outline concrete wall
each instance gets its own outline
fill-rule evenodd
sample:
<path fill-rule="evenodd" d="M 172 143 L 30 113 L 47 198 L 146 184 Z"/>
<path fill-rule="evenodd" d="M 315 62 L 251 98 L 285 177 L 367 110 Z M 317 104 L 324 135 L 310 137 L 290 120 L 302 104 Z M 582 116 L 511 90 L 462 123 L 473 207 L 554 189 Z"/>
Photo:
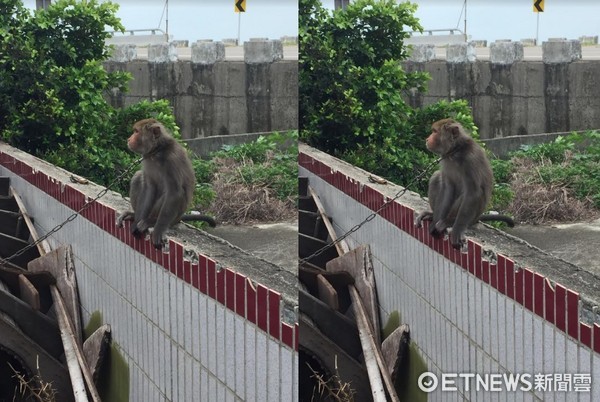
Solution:
<path fill-rule="evenodd" d="M 112 364 L 122 357 L 126 367 L 112 373 L 113 401 L 297 401 L 297 328 L 294 311 L 297 301 L 295 273 L 286 274 L 277 267 L 242 252 L 202 232 L 186 228 L 169 231 L 168 250 L 156 251 L 147 240 L 141 241 L 132 237 L 127 228 L 117 229 L 114 225 L 116 210 L 123 210 L 126 205 L 119 195 L 109 193 L 48 239 L 52 247 L 71 243 L 75 256 L 75 267 L 84 326 L 96 312 L 112 329 Z M 0 176 L 9 176 L 12 185 L 21 196 L 30 215 L 34 217 L 38 233 L 44 234 L 63 221 L 101 190 L 101 186 L 70 183 L 68 173 L 0 142 Z"/>
<path fill-rule="evenodd" d="M 410 326 L 412 344 L 419 354 L 410 356 L 410 370 L 430 371 L 440 380 L 437 390 L 428 395 L 428 400 L 414 392 L 409 399 L 435 401 L 540 400 L 600 401 L 600 327 L 596 313 L 600 292 L 587 283 L 597 283 L 597 279 L 576 268 L 548 256 L 493 229 L 483 228 L 468 231 L 469 243 L 465 253 L 454 251 L 447 240 L 433 240 L 426 228 L 416 229 L 413 224 L 414 214 L 427 206 L 416 194 L 408 192 L 385 208 L 370 221 L 346 238 L 351 248 L 361 244 L 370 244 L 382 324 L 386 322 L 392 313 L 398 312 L 402 322 Z M 338 234 L 342 235 L 360 223 L 401 190 L 398 186 L 369 183 L 367 172 L 301 144 L 299 157 L 300 175 L 308 178 L 309 184 L 316 191 Z M 471 381 L 469 390 L 459 377 L 450 378 L 457 390 L 441 392 L 442 373 L 482 375 L 499 374 L 528 375 L 532 384 L 536 374 L 582 374 L 592 381 L 587 392 L 531 390 L 509 391 L 503 382 L 496 387 L 499 391 L 476 391 L 475 380 Z"/>
<path fill-rule="evenodd" d="M 127 93 L 116 92 L 108 95 L 110 103 L 116 107 L 126 106 L 144 100 L 166 99 L 170 101 L 183 137 L 187 139 L 209 136 L 298 129 L 298 73 L 296 60 L 282 60 L 283 52 L 281 41 L 265 40 L 244 43 L 244 61 L 226 61 L 223 42 L 199 42 L 192 44 L 192 61 L 177 60 L 175 43 L 153 44 L 148 49 L 148 60 L 137 60 L 135 45 L 123 45 L 115 49 L 112 60 L 105 63 L 107 71 L 125 71 L 131 73 L 133 77 Z"/>
<path fill-rule="evenodd" d="M 542 61 L 523 61 L 523 45 L 519 42 L 495 42 L 490 45 L 490 61 L 477 61 L 473 42 L 448 46 L 446 61 L 433 60 L 435 53 L 430 52 L 431 45 L 425 45 L 415 50 L 413 59 L 405 63 L 407 71 L 427 71 L 432 77 L 426 94 L 411 97 L 410 102 L 413 106 L 427 105 L 441 100 L 466 99 L 472 107 L 475 121 L 480 130 L 480 138 L 487 138 L 593 129 L 600 128 L 600 66 L 600 60 L 581 60 L 581 46 L 579 41 L 562 41 L 544 42 Z"/>

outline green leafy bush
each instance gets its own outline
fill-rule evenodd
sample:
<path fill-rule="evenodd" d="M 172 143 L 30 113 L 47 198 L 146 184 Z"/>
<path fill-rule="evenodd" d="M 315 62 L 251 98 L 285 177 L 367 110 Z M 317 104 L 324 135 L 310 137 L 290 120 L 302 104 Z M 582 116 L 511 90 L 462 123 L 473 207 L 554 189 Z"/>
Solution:
<path fill-rule="evenodd" d="M 398 3 L 392 0 L 358 0 L 348 5 L 347 9 L 329 12 L 323 8 L 319 0 L 300 0 L 300 56 L 299 92 L 300 116 L 300 140 L 358 166 L 422 193 L 426 192 L 428 175 L 422 175 L 417 183 L 414 178 L 436 158 L 425 147 L 425 140 L 434 121 L 451 116 L 459 121 L 476 136 L 477 132 L 467 101 L 441 102 L 419 109 L 412 109 L 405 100 L 408 93 L 424 91 L 429 75 L 423 72 L 406 72 L 400 63 L 408 57 L 408 48 L 403 41 L 411 35 L 407 31 L 422 29 L 414 13 L 417 6 L 408 2 Z"/>
<path fill-rule="evenodd" d="M 25 8 L 20 0 L 1 0 L 0 5 L 0 138 L 15 146 L 68 170 L 105 185 L 112 183 L 137 157 L 126 148 L 126 140 L 130 135 L 134 121 L 151 117 L 158 118 L 178 139 L 180 134 L 168 101 L 143 102 L 118 110 L 110 106 L 104 96 L 106 92 L 116 89 L 124 92 L 131 75 L 121 72 L 107 72 L 102 64 L 109 54 L 104 41 L 109 35 L 106 29 L 123 30 L 122 25 L 116 15 L 118 5 L 110 2 L 65 0 L 58 0 L 45 10 L 40 10 L 34 13 Z M 112 188 L 123 193 L 127 193 L 129 176 Z"/>
<path fill-rule="evenodd" d="M 279 200 L 297 200 L 297 178 L 298 172 L 297 159 L 298 149 L 297 145 L 298 137 L 297 130 L 284 133 L 276 133 L 265 136 L 261 136 L 253 142 L 231 146 L 224 146 L 222 150 L 214 154 L 215 159 L 232 159 L 239 164 L 234 181 L 245 184 L 270 188 Z"/>
<path fill-rule="evenodd" d="M 583 133 L 573 133 L 567 136 L 560 136 L 552 142 L 533 146 L 526 146 L 511 155 L 513 161 L 517 159 L 528 159 L 536 163 L 535 179 L 537 183 L 549 186 L 559 186 L 571 190 L 578 199 L 591 201 L 595 207 L 600 208 L 600 133 L 595 130 Z"/>

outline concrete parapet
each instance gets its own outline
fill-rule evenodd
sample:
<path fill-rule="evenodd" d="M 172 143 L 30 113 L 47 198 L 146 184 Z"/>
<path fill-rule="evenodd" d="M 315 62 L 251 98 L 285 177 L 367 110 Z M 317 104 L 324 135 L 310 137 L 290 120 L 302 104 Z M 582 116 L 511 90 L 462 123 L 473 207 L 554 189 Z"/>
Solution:
<path fill-rule="evenodd" d="M 233 38 L 225 38 L 227 39 L 222 39 L 222 41 L 225 45 L 226 46 L 237 46 L 237 39 Z"/>
<path fill-rule="evenodd" d="M 189 47 L 189 41 L 187 40 L 173 40 L 172 43 L 174 43 L 177 48 L 184 48 Z"/>
<path fill-rule="evenodd" d="M 191 57 L 192 63 L 201 64 L 213 64 L 216 62 L 225 60 L 225 46 L 223 42 L 210 42 L 198 41 L 193 43 L 191 49 Z"/>
<path fill-rule="evenodd" d="M 491 63 L 496 64 L 501 64 L 505 65 L 510 64 L 523 60 L 524 56 L 523 44 L 520 42 L 496 42 L 491 43 L 490 48 L 490 59 Z"/>
<path fill-rule="evenodd" d="M 119 45 L 112 45 L 112 51 L 111 49 L 109 60 L 119 62 L 128 62 L 137 59 L 137 46 L 133 44 L 123 44 Z"/>
<path fill-rule="evenodd" d="M 479 48 L 483 48 L 487 47 L 487 40 L 474 40 L 472 41 L 475 47 Z"/>
<path fill-rule="evenodd" d="M 597 45 L 598 43 L 598 35 L 594 36 L 583 36 L 579 38 L 579 42 L 580 41 L 582 45 Z"/>
<path fill-rule="evenodd" d="M 254 40 L 252 39 L 248 42 L 244 42 L 244 61 L 249 64 L 271 63 L 272 62 L 283 59 L 283 46 L 281 40 Z"/>
<path fill-rule="evenodd" d="M 466 43 L 450 44 L 447 48 L 446 59 L 448 63 L 468 63 L 476 61 L 476 54 L 475 47 L 473 42 Z"/>
<path fill-rule="evenodd" d="M 568 63 L 582 58 L 581 42 L 577 40 L 550 40 L 547 42 L 542 42 L 542 57 L 544 63 L 549 64 Z"/>
<path fill-rule="evenodd" d="M 435 45 L 431 44 L 414 44 L 416 45 L 411 45 L 411 49 L 410 53 L 409 60 L 415 62 L 427 62 L 431 60 L 435 59 L 436 54 L 435 49 Z"/>
<path fill-rule="evenodd" d="M 153 44 L 149 46 L 148 51 L 148 63 L 162 63 L 173 62 L 178 60 L 177 54 L 176 47 L 175 43 L 171 42 L 169 43 Z"/>
<path fill-rule="evenodd" d="M 283 43 L 286 45 L 294 45 L 298 44 L 298 36 L 283 36 L 280 38 L 282 42 Z"/>
<path fill-rule="evenodd" d="M 537 40 L 534 38 L 524 38 L 526 39 L 521 39 L 520 41 L 523 45 L 525 47 L 530 47 L 537 46 Z"/>

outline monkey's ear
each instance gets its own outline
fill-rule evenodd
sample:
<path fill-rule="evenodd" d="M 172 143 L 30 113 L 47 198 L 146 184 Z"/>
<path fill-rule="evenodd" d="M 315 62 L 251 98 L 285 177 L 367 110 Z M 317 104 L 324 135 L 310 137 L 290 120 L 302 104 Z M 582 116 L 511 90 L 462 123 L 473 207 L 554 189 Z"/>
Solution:
<path fill-rule="evenodd" d="M 161 124 L 154 124 L 149 127 L 150 130 L 153 134 L 153 136 L 155 139 L 159 137 L 162 133 L 162 127 L 159 125 Z"/>
<path fill-rule="evenodd" d="M 460 127 L 458 123 L 453 123 L 451 124 L 450 124 L 446 127 L 449 132 L 451 133 L 453 138 L 455 138 L 459 137 L 460 133 Z"/>

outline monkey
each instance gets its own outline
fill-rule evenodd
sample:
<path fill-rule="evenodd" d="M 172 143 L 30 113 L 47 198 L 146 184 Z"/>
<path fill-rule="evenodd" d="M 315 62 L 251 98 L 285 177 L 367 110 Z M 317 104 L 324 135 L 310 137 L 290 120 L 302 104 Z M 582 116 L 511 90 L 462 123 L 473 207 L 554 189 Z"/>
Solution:
<path fill-rule="evenodd" d="M 207 222 L 210 226 L 215 227 L 216 223 L 213 218 L 203 215 L 194 215 L 184 214 L 192 200 L 196 181 L 191 162 L 185 149 L 172 137 L 161 123 L 154 119 L 145 119 L 137 122 L 133 125 L 133 132 L 127 141 L 128 149 L 143 156 L 141 170 L 137 171 L 131 179 L 129 192 L 132 209 L 124 212 L 117 218 L 117 226 L 122 227 L 124 220 L 132 220 L 131 233 L 137 237 L 144 236 L 152 226 L 151 242 L 155 248 L 160 249 L 164 242 L 163 235 L 167 228 L 181 220 L 198 220 Z"/>
<path fill-rule="evenodd" d="M 428 196 L 431 209 L 420 213 L 415 220 L 416 227 L 421 227 L 423 219 L 433 221 L 429 227 L 430 234 L 435 237 L 442 237 L 447 228 L 452 227 L 450 237 L 453 248 L 460 249 L 465 241 L 463 233 L 470 226 L 479 221 L 499 220 L 506 222 L 510 227 L 514 226 L 514 221 L 508 216 L 496 214 L 488 214 L 482 215 L 491 197 L 493 182 L 493 175 L 491 166 L 483 148 L 468 135 L 462 125 L 452 119 L 443 119 L 432 124 L 432 132 L 425 141 L 427 149 L 441 156 L 440 169 L 434 173 L 430 179 L 428 189 Z"/>

